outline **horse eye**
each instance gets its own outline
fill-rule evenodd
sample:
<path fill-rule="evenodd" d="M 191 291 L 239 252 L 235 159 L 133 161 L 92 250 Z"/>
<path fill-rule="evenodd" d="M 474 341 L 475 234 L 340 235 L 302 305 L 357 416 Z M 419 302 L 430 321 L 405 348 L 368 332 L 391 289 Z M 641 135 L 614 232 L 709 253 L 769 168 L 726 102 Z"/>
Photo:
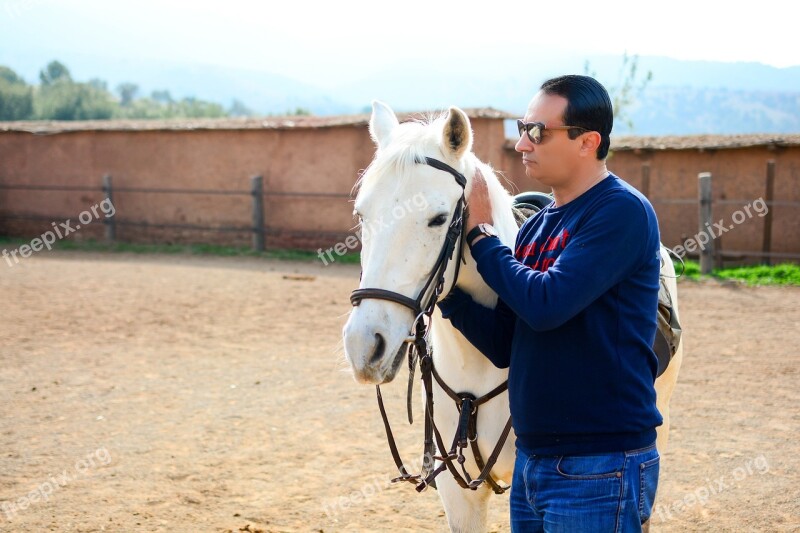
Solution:
<path fill-rule="evenodd" d="M 429 223 L 428 226 L 430 227 L 434 227 L 443 225 L 447 220 L 447 215 L 445 214 L 440 214 L 432 219 Z"/>

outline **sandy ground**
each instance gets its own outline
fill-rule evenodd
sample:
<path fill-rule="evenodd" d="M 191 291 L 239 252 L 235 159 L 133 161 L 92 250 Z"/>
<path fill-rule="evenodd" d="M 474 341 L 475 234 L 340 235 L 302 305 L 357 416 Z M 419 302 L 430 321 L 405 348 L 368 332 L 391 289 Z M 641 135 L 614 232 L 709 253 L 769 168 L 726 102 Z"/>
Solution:
<path fill-rule="evenodd" d="M 435 490 L 418 495 L 411 485 L 387 485 L 394 472 L 371 387 L 357 385 L 348 374 L 341 353 L 340 331 L 349 310 L 348 293 L 358 282 L 358 268 L 244 259 L 54 253 L 36 256 L 12 268 L 0 263 L 0 511 L 1 531 L 445 531 L 443 513 Z M 653 531 L 800 531 L 800 289 L 752 288 L 683 282 L 680 289 L 687 352 L 674 399 L 672 440 L 663 464 Z M 404 425 L 402 384 L 389 388 L 390 407 L 404 454 L 419 454 L 419 426 Z M 494 498 L 490 519 L 494 531 L 507 531 L 507 497 Z"/>

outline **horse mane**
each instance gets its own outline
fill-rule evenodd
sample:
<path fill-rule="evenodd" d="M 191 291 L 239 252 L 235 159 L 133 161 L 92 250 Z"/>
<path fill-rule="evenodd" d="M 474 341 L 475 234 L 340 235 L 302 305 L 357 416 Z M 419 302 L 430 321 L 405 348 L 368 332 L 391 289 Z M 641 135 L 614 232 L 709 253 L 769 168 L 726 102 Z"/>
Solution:
<path fill-rule="evenodd" d="M 422 163 L 432 148 L 440 148 L 441 136 L 447 116 L 446 112 L 424 114 L 422 117 L 413 118 L 398 125 L 392 133 L 391 141 L 388 146 L 377 149 L 372 162 L 360 175 L 352 191 L 353 198 L 361 192 L 377 186 L 379 176 L 390 174 L 396 178 L 396 185 L 401 186 L 406 178 L 412 175 L 414 168 Z M 466 168 L 465 175 L 469 178 L 476 168 L 480 168 L 486 180 L 493 206 L 499 211 L 493 213 L 500 228 L 505 222 L 516 230 L 517 226 L 510 208 L 511 196 L 503 186 L 491 165 L 480 160 L 472 151 L 465 155 Z M 502 209 L 506 205 L 510 209 Z"/>
<path fill-rule="evenodd" d="M 374 158 L 367 168 L 362 171 L 352 190 L 353 195 L 373 182 L 373 177 L 383 175 L 390 172 L 397 175 L 401 180 L 410 174 L 414 166 L 425 160 L 427 150 L 432 146 L 437 146 L 446 115 L 444 112 L 435 113 L 431 112 L 402 123 L 392 132 L 392 141 L 390 145 L 376 150 Z"/>

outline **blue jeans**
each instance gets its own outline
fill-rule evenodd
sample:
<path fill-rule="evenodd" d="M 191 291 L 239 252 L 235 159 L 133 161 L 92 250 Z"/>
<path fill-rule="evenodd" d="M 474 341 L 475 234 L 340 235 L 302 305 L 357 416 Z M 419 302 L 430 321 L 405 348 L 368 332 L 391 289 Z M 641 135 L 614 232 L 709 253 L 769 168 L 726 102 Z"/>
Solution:
<path fill-rule="evenodd" d="M 623 452 L 576 456 L 530 456 L 517 449 L 510 499 L 511 531 L 515 533 L 542 532 L 639 532 L 650 517 L 658 482 L 660 456 L 654 444 L 645 448 Z"/>

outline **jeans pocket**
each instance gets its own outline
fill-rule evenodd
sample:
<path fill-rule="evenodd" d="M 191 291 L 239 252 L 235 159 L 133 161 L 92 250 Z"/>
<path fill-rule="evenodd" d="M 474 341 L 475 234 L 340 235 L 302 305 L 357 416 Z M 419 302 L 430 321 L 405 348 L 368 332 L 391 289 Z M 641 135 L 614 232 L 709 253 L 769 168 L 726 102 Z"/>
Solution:
<path fill-rule="evenodd" d="M 645 522 L 650 518 L 657 490 L 660 465 L 660 456 L 656 450 L 655 457 L 644 461 L 639 466 L 640 473 L 639 478 L 640 483 L 639 502 L 639 512 L 641 524 Z"/>
<path fill-rule="evenodd" d="M 625 456 L 622 452 L 598 455 L 564 456 L 560 457 L 556 466 L 556 470 L 559 475 L 567 479 L 597 479 L 621 477 L 623 468 L 625 463 Z"/>

